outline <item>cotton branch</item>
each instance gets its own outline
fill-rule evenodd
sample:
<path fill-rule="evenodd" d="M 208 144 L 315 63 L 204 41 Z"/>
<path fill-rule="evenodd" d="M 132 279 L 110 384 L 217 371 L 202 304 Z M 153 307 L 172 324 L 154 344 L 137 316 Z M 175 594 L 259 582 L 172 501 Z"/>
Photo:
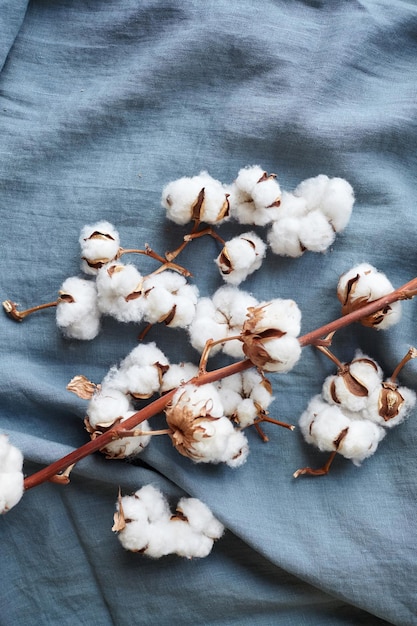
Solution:
<path fill-rule="evenodd" d="M 174 389 L 152 402 L 129 418 L 116 424 L 110 429 L 62 458 L 25 479 L 24 488 L 27 490 L 44 482 L 52 480 L 64 472 L 67 468 L 93 453 L 103 448 L 112 441 L 122 436 L 124 432 L 133 430 L 141 423 L 162 411 L 173 397 L 177 390 Z M 304 335 L 298 338 L 301 346 L 314 345 L 320 343 L 327 335 L 358 321 L 363 317 L 384 309 L 392 303 L 401 300 L 410 299 L 417 295 L 417 277 L 385 296 Z M 214 382 L 253 367 L 253 363 L 249 359 L 245 359 L 214 371 L 201 373 L 188 382 L 192 384 L 199 385 Z"/>

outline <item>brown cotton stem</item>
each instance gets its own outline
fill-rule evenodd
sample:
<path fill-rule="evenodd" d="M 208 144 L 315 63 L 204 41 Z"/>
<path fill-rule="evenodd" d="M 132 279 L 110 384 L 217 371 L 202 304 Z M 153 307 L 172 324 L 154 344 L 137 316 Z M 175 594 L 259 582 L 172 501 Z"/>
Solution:
<path fill-rule="evenodd" d="M 5 300 L 2 304 L 5 311 L 9 317 L 16 321 L 22 322 L 24 318 L 36 312 L 45 309 L 58 306 L 58 301 L 43 304 L 32 307 L 23 311 L 18 311 L 16 303 L 15 303 L 10 300 Z"/>
<path fill-rule="evenodd" d="M 135 429 L 138 424 L 163 411 L 166 406 L 171 400 L 176 392 L 176 388 L 149 404 L 120 424 L 120 422 L 110 429 L 64 457 L 25 479 L 24 486 L 26 490 L 36 486 L 50 479 L 78 461 L 103 448 L 116 438 L 118 431 Z M 408 299 L 417 294 L 417 277 L 390 294 L 370 303 L 359 309 L 300 337 L 299 342 L 302 347 L 314 344 L 329 334 L 360 320 L 364 316 L 371 314 L 398 300 Z M 226 377 L 246 370 L 254 366 L 250 359 L 246 359 L 213 371 L 200 374 L 187 382 L 198 385 L 214 382 Z"/>
<path fill-rule="evenodd" d="M 122 248 L 119 250 L 118 257 L 122 256 L 124 254 L 140 254 L 148 256 L 158 261 L 162 264 L 160 268 L 151 274 L 152 275 L 159 273 L 167 269 L 170 269 L 179 273 L 186 277 L 192 276 L 191 272 L 185 268 L 179 265 L 168 260 L 157 253 L 148 246 L 146 246 L 145 249 L 126 249 Z"/>
<path fill-rule="evenodd" d="M 408 350 L 408 352 L 407 353 L 396 367 L 390 379 L 391 382 L 395 382 L 399 374 L 402 369 L 408 362 L 408 361 L 417 357 L 417 352 L 416 348 L 412 347 Z"/>

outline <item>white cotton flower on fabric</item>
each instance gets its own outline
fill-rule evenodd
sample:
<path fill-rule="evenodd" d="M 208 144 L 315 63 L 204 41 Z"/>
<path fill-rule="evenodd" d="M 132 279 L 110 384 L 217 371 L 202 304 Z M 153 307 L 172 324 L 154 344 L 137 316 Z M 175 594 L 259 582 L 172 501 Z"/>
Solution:
<path fill-rule="evenodd" d="M 114 260 L 118 256 L 120 245 L 120 238 L 118 233 L 114 226 L 106 221 L 101 221 L 91 225 L 84 226 L 81 232 L 79 240 L 81 251 L 82 262 L 81 267 L 85 273 L 93 275 L 104 265 Z"/>
<path fill-rule="evenodd" d="M 90 426 L 94 429 L 100 427 L 106 428 L 112 425 L 120 417 L 122 417 L 134 409 L 128 397 L 121 391 L 112 387 L 107 384 L 103 384 L 93 395 L 90 400 L 87 407 L 87 414 Z"/>
<path fill-rule="evenodd" d="M 169 361 L 163 352 L 158 348 L 154 342 L 141 344 L 134 348 L 121 363 L 119 368 L 115 367 L 110 370 L 103 381 L 103 385 L 116 389 L 125 394 L 129 394 L 135 398 L 140 399 L 146 399 L 159 392 L 164 371 L 169 367 Z"/>
<path fill-rule="evenodd" d="M 235 285 L 239 284 L 251 274 L 261 267 L 266 251 L 266 245 L 261 238 L 257 236 L 254 232 L 248 232 L 240 235 L 227 242 L 222 251 L 215 261 L 225 282 Z"/>
<path fill-rule="evenodd" d="M 235 429 L 229 419 L 225 416 L 220 396 L 215 385 L 211 384 L 197 386 L 189 384 L 178 389 L 171 402 L 166 409 L 166 417 L 168 425 L 172 432 L 170 436 L 175 447 L 180 453 L 198 463 L 225 463 L 232 467 L 237 467 L 245 462 L 249 451 L 246 437 L 239 431 Z"/>
<path fill-rule="evenodd" d="M 302 247 L 313 252 L 325 252 L 335 240 L 335 232 L 326 218 L 321 211 L 315 210 L 300 218 L 299 225 L 299 237 Z"/>
<path fill-rule="evenodd" d="M 142 452 L 149 443 L 152 435 L 150 434 L 152 430 L 148 421 L 144 421 L 135 429 L 139 433 L 133 436 L 124 437 L 122 436 L 109 443 L 104 447 L 100 449 L 100 452 L 104 453 L 107 459 L 126 459 L 135 457 Z M 135 410 L 124 413 L 121 423 L 135 414 Z"/>
<path fill-rule="evenodd" d="M 351 460 L 355 465 L 359 465 L 362 461 L 372 455 L 385 435 L 384 429 L 368 420 L 350 419 L 338 406 L 327 404 L 319 395 L 312 398 L 306 410 L 301 416 L 299 422 L 300 429 L 306 441 L 316 446 L 322 451 L 332 452 L 336 451 L 343 456 Z"/>
<path fill-rule="evenodd" d="M 301 319 L 301 313 L 296 303 L 292 300 L 275 299 L 268 302 L 264 302 L 250 309 L 243 327 L 242 337 L 244 354 L 259 368 L 271 372 L 288 372 L 295 366 L 301 354 L 301 347 L 297 337 L 300 331 Z"/>
<path fill-rule="evenodd" d="M 394 289 L 387 276 L 368 263 L 362 263 L 357 265 L 342 275 L 339 280 L 337 288 L 337 296 L 342 305 L 342 314 L 345 315 L 392 292 Z M 398 301 L 384 307 L 377 312 L 368 316 L 361 318 L 360 322 L 366 326 L 375 328 L 378 330 L 386 329 L 397 323 L 400 319 L 401 315 L 401 303 Z"/>
<path fill-rule="evenodd" d="M 139 323 L 143 318 L 146 307 L 146 303 L 142 295 L 143 277 L 133 265 L 129 264 L 125 265 L 120 262 L 116 262 L 103 267 L 98 271 L 96 280 L 98 299 L 98 305 L 101 312 L 114 318 L 121 322 L 134 322 Z"/>
<path fill-rule="evenodd" d="M 165 393 L 180 386 L 181 385 L 189 381 L 196 376 L 197 376 L 199 369 L 196 364 L 188 362 L 182 362 L 178 364 L 170 364 L 168 369 L 163 373 L 162 377 L 161 390 L 160 388 L 161 393 Z"/>
<path fill-rule="evenodd" d="M 201 298 L 197 304 L 195 317 L 188 330 L 191 344 L 197 351 L 202 352 L 208 339 L 217 341 L 223 338 L 239 335 L 242 331 L 248 309 L 256 305 L 258 301 L 247 292 L 240 290 L 234 286 L 223 286 L 216 291 L 211 298 Z M 243 358 L 242 343 L 238 340 L 231 340 L 213 347 L 209 355 L 213 355 L 221 350 L 228 355 L 238 358 Z"/>
<path fill-rule="evenodd" d="M 309 211 L 319 210 L 328 220 L 336 232 L 342 231 L 347 225 L 350 219 L 354 202 L 354 194 L 352 186 L 345 179 L 336 177 L 332 179 L 325 175 L 320 175 L 316 177 L 307 179 L 300 183 L 294 191 L 294 195 L 303 198 Z"/>
<path fill-rule="evenodd" d="M 294 258 L 300 257 L 306 250 L 305 246 L 301 243 L 300 236 L 300 230 L 301 226 L 300 217 L 285 216 L 280 219 L 273 222 L 272 226 L 268 233 L 267 238 L 268 242 L 273 253 L 282 256 L 286 256 Z"/>
<path fill-rule="evenodd" d="M 164 271 L 145 280 L 143 286 L 144 297 L 146 302 L 146 308 L 145 319 L 149 324 L 162 323 L 173 328 L 187 328 L 194 318 L 198 299 L 198 289 L 195 285 L 190 285 L 184 277 L 176 272 L 168 271 Z"/>
<path fill-rule="evenodd" d="M 23 456 L 20 450 L 11 444 L 6 434 L 0 434 L 0 514 L 6 513 L 18 503 L 22 497 L 24 492 L 23 461 Z"/>
<path fill-rule="evenodd" d="M 231 215 L 242 224 L 251 224 L 261 226 L 265 225 L 277 218 L 277 208 L 279 207 L 281 199 L 281 190 L 274 174 L 268 175 L 259 165 L 242 168 L 230 189 L 230 199 L 229 197 Z"/>
<path fill-rule="evenodd" d="M 98 335 L 100 328 L 100 312 L 98 306 L 96 286 L 94 282 L 76 277 L 69 277 L 64 282 L 59 291 L 59 296 L 56 311 L 56 321 L 58 326 L 67 338 L 82 340 L 89 340 L 93 339 Z"/>
<path fill-rule="evenodd" d="M 365 355 L 361 351 L 357 351 L 354 358 L 350 363 L 344 364 L 337 374 L 328 376 L 325 380 L 323 385 L 322 392 L 323 398 L 330 404 L 337 404 L 343 409 L 354 412 L 360 412 L 364 410 L 368 404 L 369 398 L 375 389 L 380 387 L 382 380 L 383 374 L 382 370 L 376 361 Z"/>
<path fill-rule="evenodd" d="M 205 222 L 209 224 L 218 224 L 226 220 L 229 214 L 229 208 L 228 195 L 220 182 L 210 176 L 207 172 L 203 171 L 198 176 L 181 178 L 167 184 L 163 190 L 161 204 L 166 210 L 167 218 L 178 224 L 183 225 L 193 220 Z"/>
<path fill-rule="evenodd" d="M 125 549 L 135 552 L 140 552 L 152 558 L 158 558 L 170 554 L 175 554 L 187 558 L 202 558 L 208 555 L 211 551 L 214 541 L 220 538 L 224 531 L 224 527 L 213 515 L 207 506 L 197 498 L 181 498 L 178 503 L 176 513 L 172 515 L 167 501 L 160 491 L 151 485 L 147 485 L 131 496 L 124 496 L 118 499 L 114 530 L 118 531 L 118 538 Z"/>
<path fill-rule="evenodd" d="M 368 401 L 362 412 L 363 417 L 384 427 L 390 429 L 402 423 L 410 414 L 416 403 L 416 393 L 412 390 L 406 387 L 398 385 L 389 381 L 382 382 L 370 395 Z"/>

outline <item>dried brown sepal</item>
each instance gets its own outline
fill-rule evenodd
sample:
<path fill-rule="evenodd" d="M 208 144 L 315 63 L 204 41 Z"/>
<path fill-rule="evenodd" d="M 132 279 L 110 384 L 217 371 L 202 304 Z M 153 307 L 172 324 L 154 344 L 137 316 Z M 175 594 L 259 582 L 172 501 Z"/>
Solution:
<path fill-rule="evenodd" d="M 382 383 L 382 386 L 378 400 L 378 413 L 386 422 L 398 416 L 398 415 L 405 400 L 398 390 L 397 384 L 392 382 L 387 381 Z"/>
<path fill-rule="evenodd" d="M 58 291 L 59 295 L 58 302 L 63 303 L 68 303 L 70 304 L 75 302 L 75 300 L 72 294 L 62 291 Z"/>
<path fill-rule="evenodd" d="M 202 219 L 202 217 L 204 210 L 205 188 L 203 187 L 200 191 L 197 197 L 196 201 L 192 207 L 192 220 L 196 222 L 200 222 Z"/>
<path fill-rule="evenodd" d="M 229 256 L 227 249 L 227 247 L 224 247 L 219 256 L 219 264 L 220 270 L 222 274 L 227 275 L 231 273 L 233 269 L 232 263 Z"/>
<path fill-rule="evenodd" d="M 119 532 L 123 531 L 126 527 L 126 520 L 124 514 L 122 503 L 122 497 L 120 488 L 119 487 L 118 498 L 118 507 L 114 515 L 113 520 L 114 521 L 112 529 L 113 532 Z"/>
<path fill-rule="evenodd" d="M 225 200 L 217 216 L 216 221 L 220 221 L 229 216 L 230 210 L 230 203 L 228 197 L 229 199 L 230 194 L 225 194 Z"/>
<path fill-rule="evenodd" d="M 69 477 L 72 470 L 75 465 L 75 463 L 74 463 L 58 474 L 56 474 L 49 479 L 49 481 L 58 484 L 66 485 L 70 483 L 70 479 Z"/>
<path fill-rule="evenodd" d="M 71 380 L 67 385 L 66 389 L 73 393 L 81 399 L 90 400 L 94 394 L 101 388 L 101 385 L 97 385 L 89 380 L 89 379 L 82 375 L 77 375 L 71 379 Z"/>
<path fill-rule="evenodd" d="M 209 404 L 202 406 L 197 417 L 194 414 L 192 408 L 186 405 L 170 404 L 165 409 L 166 420 L 171 431 L 169 435 L 174 446 L 180 454 L 196 461 L 202 457 L 196 454 L 193 449 L 193 444 L 196 439 L 197 432 L 200 437 L 205 437 L 205 428 L 200 424 L 205 421 L 215 421 L 219 418 L 213 417 L 209 414 Z"/>

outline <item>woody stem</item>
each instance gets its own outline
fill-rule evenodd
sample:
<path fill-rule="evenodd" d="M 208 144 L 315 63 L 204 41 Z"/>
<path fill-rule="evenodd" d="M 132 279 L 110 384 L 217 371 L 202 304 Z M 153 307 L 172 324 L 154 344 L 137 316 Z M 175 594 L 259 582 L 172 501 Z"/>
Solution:
<path fill-rule="evenodd" d="M 9 316 L 16 321 L 21 321 L 28 316 L 33 313 L 47 308 L 55 307 L 58 305 L 58 301 L 43 304 L 32 307 L 23 311 L 18 311 L 15 303 L 10 300 L 7 300 L 2 303 L 5 311 Z"/>

